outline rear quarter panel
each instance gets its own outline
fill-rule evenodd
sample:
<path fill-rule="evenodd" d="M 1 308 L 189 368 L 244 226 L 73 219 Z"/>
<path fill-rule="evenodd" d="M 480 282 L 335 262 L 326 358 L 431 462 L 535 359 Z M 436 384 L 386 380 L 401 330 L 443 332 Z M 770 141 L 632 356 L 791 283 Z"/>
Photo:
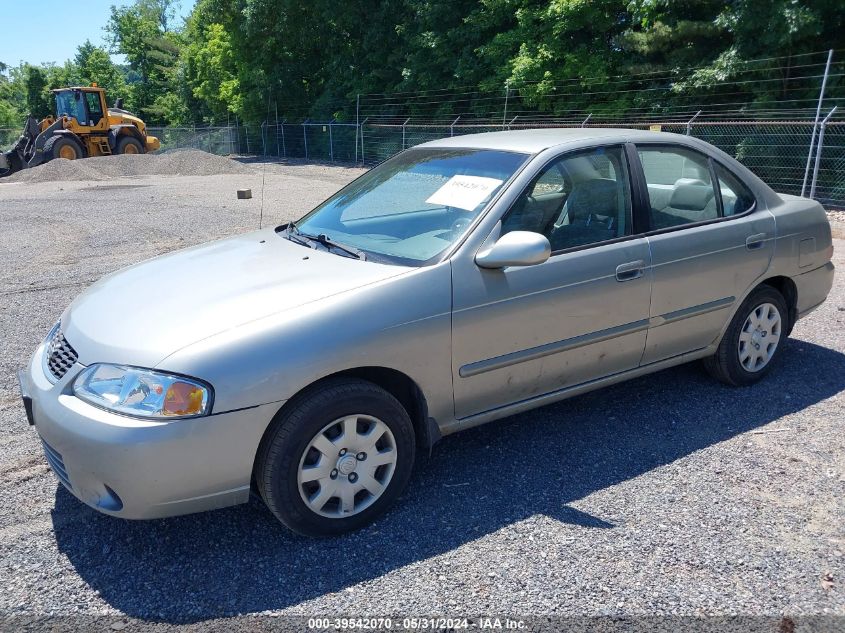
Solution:
<path fill-rule="evenodd" d="M 796 196 L 781 194 L 782 203 L 770 206 L 770 210 L 775 217 L 777 226 L 777 236 L 769 276 L 787 276 L 795 282 L 797 289 L 797 309 L 800 316 L 823 301 L 829 292 L 832 278 L 832 238 L 830 225 L 825 211 L 819 203 L 813 200 Z"/>

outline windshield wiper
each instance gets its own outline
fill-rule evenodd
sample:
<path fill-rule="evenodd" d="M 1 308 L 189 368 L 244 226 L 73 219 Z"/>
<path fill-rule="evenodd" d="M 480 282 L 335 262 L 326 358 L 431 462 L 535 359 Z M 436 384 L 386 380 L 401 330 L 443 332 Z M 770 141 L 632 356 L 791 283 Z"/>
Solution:
<path fill-rule="evenodd" d="M 351 256 L 361 260 L 366 260 L 366 256 L 364 252 L 349 245 L 333 240 L 324 233 L 319 234 L 315 236 L 303 232 L 296 226 L 295 222 L 291 222 L 288 226 L 288 235 L 306 239 L 320 244 L 329 249 L 337 249 Z M 298 243 L 304 243 L 300 238 Z"/>
<path fill-rule="evenodd" d="M 302 237 L 308 237 L 303 235 L 294 222 L 290 222 L 286 230 L 288 239 L 289 239 L 301 245 L 311 247 L 311 242 Z"/>

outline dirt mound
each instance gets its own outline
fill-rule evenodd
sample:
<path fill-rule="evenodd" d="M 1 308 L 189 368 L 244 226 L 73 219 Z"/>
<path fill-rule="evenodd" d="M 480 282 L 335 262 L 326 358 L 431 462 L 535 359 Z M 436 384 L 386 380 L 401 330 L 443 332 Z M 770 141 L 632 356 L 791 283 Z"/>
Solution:
<path fill-rule="evenodd" d="M 35 183 L 59 181 L 100 181 L 109 178 L 88 164 L 86 160 L 70 160 L 59 158 L 34 168 L 23 170 L 2 180 L 8 182 L 30 182 Z"/>
<path fill-rule="evenodd" d="M 8 178 L 9 182 L 34 182 L 104 180 L 112 178 L 159 175 L 188 176 L 201 176 L 227 174 L 253 173 L 253 169 L 237 161 L 198 150 L 188 149 L 168 151 L 158 154 L 104 156 L 75 161 L 56 159 L 35 168 L 22 171 Z"/>

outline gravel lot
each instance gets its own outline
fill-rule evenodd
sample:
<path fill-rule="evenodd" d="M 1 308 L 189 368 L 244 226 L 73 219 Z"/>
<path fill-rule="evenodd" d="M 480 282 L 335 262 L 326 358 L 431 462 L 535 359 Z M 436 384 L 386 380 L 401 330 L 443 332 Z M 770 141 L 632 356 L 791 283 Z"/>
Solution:
<path fill-rule="evenodd" d="M 255 613 L 385 615 L 511 614 L 606 615 L 662 614 L 845 615 L 845 282 L 840 272 L 828 303 L 797 325 L 779 366 L 761 385 L 735 390 L 714 383 L 696 364 L 670 370 L 449 437 L 417 471 L 405 498 L 380 523 L 353 535 L 330 540 L 310 540 L 288 533 L 259 502 L 215 512 L 151 522 L 130 522 L 102 516 L 78 502 L 55 481 L 19 403 L 15 374 L 70 300 L 100 275 L 164 252 L 258 227 L 261 170 L 251 166 L 248 174 L 119 178 L 103 182 L 0 183 L 0 483 L 0 616 L 117 615 L 163 622 L 194 622 L 231 615 Z M 361 171 L 324 166 L 274 165 L 266 168 L 265 225 L 296 217 Z M 845 241 L 836 241 L 836 265 L 845 271 Z M 236 201 L 235 188 L 252 187 L 255 199 Z"/>

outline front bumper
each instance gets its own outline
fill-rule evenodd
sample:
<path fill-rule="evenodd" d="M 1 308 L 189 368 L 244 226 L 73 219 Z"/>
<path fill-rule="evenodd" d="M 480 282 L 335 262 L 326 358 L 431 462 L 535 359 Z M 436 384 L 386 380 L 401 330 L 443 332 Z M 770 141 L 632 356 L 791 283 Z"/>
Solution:
<path fill-rule="evenodd" d="M 56 475 L 69 491 L 86 504 L 105 513 L 129 519 L 158 518 L 219 508 L 248 501 L 253 461 L 261 438 L 280 403 L 198 418 L 163 422 L 137 419 L 115 414 L 90 405 L 73 395 L 71 385 L 84 366 L 76 364 L 55 384 L 45 376 L 41 360 L 44 349 L 43 344 L 35 353 L 26 371 L 20 375 L 22 393 L 30 398 L 32 419 L 44 445 L 45 454 Z"/>

